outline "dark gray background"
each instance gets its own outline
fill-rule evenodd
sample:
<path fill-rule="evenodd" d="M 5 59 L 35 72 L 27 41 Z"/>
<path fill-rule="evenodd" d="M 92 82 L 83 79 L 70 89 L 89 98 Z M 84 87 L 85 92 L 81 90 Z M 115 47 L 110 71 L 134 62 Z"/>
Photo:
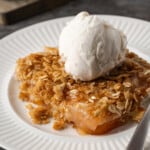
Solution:
<path fill-rule="evenodd" d="M 67 16 L 74 15 L 81 11 L 85 10 L 91 12 L 89 13 L 102 14 L 109 14 L 125 16 L 133 17 L 142 19 L 150 21 L 150 0 L 73 0 L 68 3 L 67 4 L 50 11 L 36 16 L 25 20 L 15 24 L 6 26 L 0 26 L 0 38 L 2 38 L 7 35 L 17 30 L 32 24 L 40 22 L 46 20 L 61 17 Z M 2 148 L 0 148 L 0 150 L 2 150 Z"/>

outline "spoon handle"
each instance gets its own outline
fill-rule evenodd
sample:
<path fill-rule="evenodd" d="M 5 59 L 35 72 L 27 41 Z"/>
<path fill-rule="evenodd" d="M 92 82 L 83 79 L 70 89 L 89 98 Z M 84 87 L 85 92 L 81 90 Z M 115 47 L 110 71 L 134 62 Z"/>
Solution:
<path fill-rule="evenodd" d="M 128 145 L 127 150 L 143 150 L 143 148 L 145 140 L 148 130 L 149 121 L 150 115 L 150 105 L 149 105 L 141 121 L 137 127 L 133 135 L 131 140 Z"/>

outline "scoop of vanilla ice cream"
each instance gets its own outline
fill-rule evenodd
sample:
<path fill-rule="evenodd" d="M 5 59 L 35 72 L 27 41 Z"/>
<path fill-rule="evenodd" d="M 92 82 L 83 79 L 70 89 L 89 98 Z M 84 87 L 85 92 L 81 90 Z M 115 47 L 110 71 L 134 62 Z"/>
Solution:
<path fill-rule="evenodd" d="M 107 23 L 101 20 L 100 19 L 99 17 L 95 15 L 91 15 L 90 16 L 88 12 L 81 12 L 71 21 L 64 27 L 60 36 L 59 43 L 59 52 L 61 57 L 64 62 L 65 60 L 65 71 L 73 76 L 74 79 L 79 79 L 83 81 L 89 81 L 97 78 L 105 74 L 125 59 L 126 49 L 126 38 L 124 34 Z"/>

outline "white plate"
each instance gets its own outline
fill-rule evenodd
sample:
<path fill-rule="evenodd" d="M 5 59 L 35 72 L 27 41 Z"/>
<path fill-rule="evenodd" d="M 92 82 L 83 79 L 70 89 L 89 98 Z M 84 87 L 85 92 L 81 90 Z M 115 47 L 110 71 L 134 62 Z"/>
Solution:
<path fill-rule="evenodd" d="M 32 52 L 42 51 L 44 46 L 57 46 L 58 38 L 61 31 L 66 22 L 70 20 L 71 16 L 66 18 L 63 18 L 49 21 L 34 25 L 24 29 L 16 32 L 4 38 L 0 42 L 0 145 L 8 149 L 21 150 L 30 150 L 28 149 L 37 150 L 97 150 L 124 150 L 127 145 L 129 140 L 135 129 L 135 125 L 128 125 L 115 130 L 107 135 L 101 136 L 81 136 L 77 134 L 75 130 L 70 128 L 60 132 L 55 131 L 51 128 L 51 124 L 45 125 L 33 125 L 31 121 L 27 115 L 26 110 L 23 103 L 17 99 L 18 85 L 14 79 L 13 75 L 15 66 L 15 63 L 17 59 L 26 55 Z M 145 21 L 125 17 L 115 16 L 99 15 L 100 17 L 112 24 L 116 27 L 124 31 L 128 38 L 128 46 L 142 57 L 149 60 L 150 52 L 150 23 Z M 148 136 L 146 143 L 146 149 L 150 149 L 150 133 Z"/>

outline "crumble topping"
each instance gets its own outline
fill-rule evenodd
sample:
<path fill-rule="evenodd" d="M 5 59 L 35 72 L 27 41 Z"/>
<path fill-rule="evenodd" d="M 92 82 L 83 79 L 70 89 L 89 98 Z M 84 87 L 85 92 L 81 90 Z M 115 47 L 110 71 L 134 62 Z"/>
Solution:
<path fill-rule="evenodd" d="M 85 113 L 94 118 L 100 118 L 104 115 L 111 115 L 122 120 L 126 116 L 133 120 L 139 121 L 144 113 L 144 109 L 140 105 L 142 100 L 147 96 L 150 91 L 150 65 L 144 60 L 140 58 L 135 54 L 130 52 L 126 55 L 126 60 L 119 66 L 112 70 L 109 74 L 105 76 L 92 81 L 87 82 L 75 80 L 69 75 L 64 71 L 64 63 L 60 59 L 57 48 L 52 48 L 46 47 L 44 52 L 37 53 L 31 54 L 23 58 L 21 58 L 17 61 L 16 72 L 16 77 L 20 82 L 20 87 L 19 98 L 23 101 L 30 103 L 27 107 L 33 123 L 42 124 L 49 123 L 51 117 L 55 119 L 54 129 L 59 130 L 65 128 L 68 123 L 73 122 L 68 119 L 66 114 L 71 112 L 67 109 L 69 109 L 70 105 L 77 108 L 82 110 L 82 108 L 86 109 Z"/>

